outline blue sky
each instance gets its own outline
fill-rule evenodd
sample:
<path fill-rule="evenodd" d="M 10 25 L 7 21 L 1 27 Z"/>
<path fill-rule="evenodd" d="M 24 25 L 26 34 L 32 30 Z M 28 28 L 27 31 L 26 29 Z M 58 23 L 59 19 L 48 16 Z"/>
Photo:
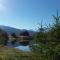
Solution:
<path fill-rule="evenodd" d="M 58 9 L 60 15 L 60 0 L 0 0 L 0 25 L 10 26 L 13 27 L 21 29 L 28 29 L 29 30 L 30 29 L 37 30 L 38 24 L 42 22 L 40 21 L 43 21 L 43 25 L 45 25 L 45 22 L 48 26 L 48 24 L 53 22 L 53 17 L 51 16 L 56 15 L 56 10 Z"/>

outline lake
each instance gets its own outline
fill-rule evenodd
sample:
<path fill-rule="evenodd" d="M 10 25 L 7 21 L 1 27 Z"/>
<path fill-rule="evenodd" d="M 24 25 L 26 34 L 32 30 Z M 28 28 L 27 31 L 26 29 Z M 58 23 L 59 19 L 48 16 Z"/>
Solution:
<path fill-rule="evenodd" d="M 10 42 L 6 45 L 11 48 L 16 48 L 20 50 L 25 52 L 29 52 L 30 50 L 30 48 L 28 44 L 24 45 L 26 44 L 22 44 L 25 42 L 21 43 L 17 42 L 14 44 L 13 44 Z"/>

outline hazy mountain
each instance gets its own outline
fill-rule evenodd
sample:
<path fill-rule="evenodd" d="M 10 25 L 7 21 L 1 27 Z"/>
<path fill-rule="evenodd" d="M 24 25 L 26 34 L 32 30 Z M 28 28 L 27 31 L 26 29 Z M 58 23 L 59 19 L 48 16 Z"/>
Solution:
<path fill-rule="evenodd" d="M 22 32 L 26 31 L 26 29 L 19 29 L 7 26 L 0 25 L 0 28 L 4 30 L 9 34 L 16 33 L 14 34 L 18 35 Z M 32 35 L 36 32 L 32 30 L 31 30 L 27 30 L 31 36 Z"/>

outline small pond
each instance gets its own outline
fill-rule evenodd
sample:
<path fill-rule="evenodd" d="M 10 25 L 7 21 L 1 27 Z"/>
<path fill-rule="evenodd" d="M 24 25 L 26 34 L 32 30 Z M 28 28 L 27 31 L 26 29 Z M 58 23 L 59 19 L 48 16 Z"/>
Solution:
<path fill-rule="evenodd" d="M 16 42 L 17 43 L 13 44 L 10 42 L 6 45 L 11 48 L 16 48 L 25 52 L 31 51 L 30 50 L 29 44 L 27 44 L 23 42 L 24 43 L 20 43 Z"/>

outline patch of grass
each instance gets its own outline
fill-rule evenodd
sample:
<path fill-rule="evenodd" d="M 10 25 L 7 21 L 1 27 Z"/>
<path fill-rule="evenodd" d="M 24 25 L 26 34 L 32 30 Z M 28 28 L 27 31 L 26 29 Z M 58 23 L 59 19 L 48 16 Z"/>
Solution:
<path fill-rule="evenodd" d="M 34 53 L 30 52 L 23 52 L 19 50 L 13 48 L 9 48 L 5 46 L 2 46 L 1 44 L 0 49 L 0 60 L 40 60 L 40 56 Z"/>

